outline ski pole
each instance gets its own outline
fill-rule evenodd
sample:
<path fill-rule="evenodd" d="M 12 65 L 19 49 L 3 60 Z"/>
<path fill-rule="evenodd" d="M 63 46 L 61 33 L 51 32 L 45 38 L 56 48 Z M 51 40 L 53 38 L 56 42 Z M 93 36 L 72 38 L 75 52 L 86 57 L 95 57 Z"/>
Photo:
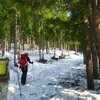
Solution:
<path fill-rule="evenodd" d="M 2 91 L 0 86 L 0 100 L 4 99 L 2 97 Z"/>
<path fill-rule="evenodd" d="M 33 75 L 33 81 L 35 81 L 34 69 L 34 65 L 32 63 Z"/>
<path fill-rule="evenodd" d="M 19 79 L 19 74 L 17 70 L 18 83 L 19 84 L 20 96 L 22 95 L 21 91 L 21 87 Z"/>

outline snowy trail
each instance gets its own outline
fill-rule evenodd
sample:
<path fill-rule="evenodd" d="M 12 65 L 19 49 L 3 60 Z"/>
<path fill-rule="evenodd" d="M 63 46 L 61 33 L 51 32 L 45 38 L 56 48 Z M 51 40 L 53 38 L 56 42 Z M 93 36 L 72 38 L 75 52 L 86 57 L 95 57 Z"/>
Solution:
<path fill-rule="evenodd" d="M 27 78 L 26 85 L 22 86 L 21 88 L 22 96 L 19 95 L 20 93 L 17 80 L 17 76 L 12 70 L 11 75 L 12 73 L 11 78 L 9 85 L 8 100 L 79 100 L 88 100 L 86 99 L 91 98 L 91 100 L 100 100 L 97 98 L 100 98 L 98 94 L 96 95 L 97 97 L 93 96 L 95 95 L 93 94 L 90 95 L 88 91 L 86 91 L 81 87 L 76 87 L 81 89 L 76 90 L 70 86 L 65 86 L 65 87 L 58 83 L 62 82 L 63 84 L 63 80 L 71 78 L 72 78 L 76 77 L 72 75 L 76 75 L 77 73 L 81 73 L 80 74 L 85 72 L 85 69 L 82 64 L 82 57 L 73 56 L 76 58 L 73 58 L 69 57 L 65 59 L 61 59 L 57 61 L 53 61 L 47 64 L 43 64 L 38 62 L 34 62 L 34 64 L 32 65 L 29 64 L 29 66 Z M 86 83 L 83 83 L 83 80 L 81 83 L 84 88 L 85 86 Z M 21 72 L 19 69 L 19 75 L 21 78 Z"/>

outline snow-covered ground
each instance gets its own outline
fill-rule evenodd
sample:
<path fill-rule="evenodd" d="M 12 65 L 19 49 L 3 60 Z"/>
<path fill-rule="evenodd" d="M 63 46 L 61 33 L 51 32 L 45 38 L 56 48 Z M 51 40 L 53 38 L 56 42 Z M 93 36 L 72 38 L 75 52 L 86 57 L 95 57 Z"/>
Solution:
<path fill-rule="evenodd" d="M 28 51 L 30 59 L 34 61 L 34 63 L 33 65 L 29 64 L 27 77 L 26 84 L 27 85 L 21 86 L 21 88 L 19 88 L 17 73 L 15 73 L 11 68 L 10 71 L 10 79 L 9 83 L 7 100 L 100 100 L 100 82 L 99 80 L 95 80 L 95 91 L 89 90 L 87 90 L 86 71 L 85 65 L 83 63 L 83 57 L 81 53 L 79 53 L 75 54 L 74 51 L 70 51 L 70 55 L 68 56 L 64 59 L 52 60 L 51 57 L 53 56 L 53 52 L 48 53 L 50 54 L 45 54 L 45 59 L 49 61 L 46 64 L 38 62 L 37 62 L 39 57 L 37 51 L 31 52 L 32 51 Z M 7 55 L 10 59 L 10 63 L 13 63 L 13 53 L 6 53 L 6 57 Z M 58 57 L 61 53 L 59 50 L 56 50 L 56 56 Z M 18 69 L 19 77 L 20 79 L 21 75 L 21 71 L 22 70 Z M 21 93 L 22 95 L 19 94 Z M 65 54 L 67 55 L 67 53 Z"/>

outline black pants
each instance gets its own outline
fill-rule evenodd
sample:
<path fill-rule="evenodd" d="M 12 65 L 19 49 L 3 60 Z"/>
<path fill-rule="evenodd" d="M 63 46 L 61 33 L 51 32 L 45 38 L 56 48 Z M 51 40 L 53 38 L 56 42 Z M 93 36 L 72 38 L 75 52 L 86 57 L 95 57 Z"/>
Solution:
<path fill-rule="evenodd" d="M 21 84 L 24 85 L 25 85 L 26 81 L 27 74 L 28 68 L 28 66 L 24 66 L 26 67 L 21 67 L 22 73 L 21 80 Z"/>

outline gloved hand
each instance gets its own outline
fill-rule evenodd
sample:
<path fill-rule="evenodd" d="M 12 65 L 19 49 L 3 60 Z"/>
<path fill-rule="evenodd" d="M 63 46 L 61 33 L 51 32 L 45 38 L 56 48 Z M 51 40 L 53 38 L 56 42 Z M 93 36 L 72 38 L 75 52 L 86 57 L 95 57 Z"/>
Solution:
<path fill-rule="evenodd" d="M 31 62 L 32 64 L 34 63 L 32 62 Z"/>
<path fill-rule="evenodd" d="M 18 67 L 17 63 L 16 62 L 15 67 Z"/>

